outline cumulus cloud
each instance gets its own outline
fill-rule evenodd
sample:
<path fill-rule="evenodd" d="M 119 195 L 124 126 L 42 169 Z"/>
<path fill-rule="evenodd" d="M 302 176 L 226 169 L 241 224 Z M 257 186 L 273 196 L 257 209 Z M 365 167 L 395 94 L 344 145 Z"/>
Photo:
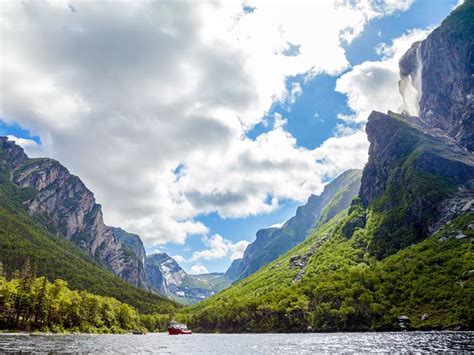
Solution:
<path fill-rule="evenodd" d="M 195 251 L 189 261 L 222 259 L 223 258 L 229 257 L 230 260 L 241 258 L 245 250 L 249 243 L 244 240 L 234 243 L 229 240 L 225 239 L 221 236 L 216 234 L 209 238 L 204 238 L 204 243 L 210 248 L 203 250 L 199 251 Z"/>
<path fill-rule="evenodd" d="M 336 91 L 346 94 L 348 98 L 348 106 L 356 113 L 353 115 L 339 115 L 340 118 L 348 122 L 357 123 L 364 123 L 372 110 L 384 112 L 388 110 L 399 111 L 402 105 L 402 99 L 398 89 L 399 72 L 398 63 L 401 57 L 415 41 L 423 40 L 429 34 L 432 29 L 428 29 L 414 29 L 395 39 L 389 44 L 383 43 L 379 44 L 375 49 L 379 55 L 382 55 L 382 60 L 378 61 L 367 61 L 355 66 L 337 80 Z"/>
<path fill-rule="evenodd" d="M 294 138 L 285 130 L 282 122 L 252 141 L 245 133 L 260 121 L 275 101 L 295 100 L 302 88 L 296 84 L 286 91 L 286 78 L 304 74 L 307 80 L 320 73 L 337 74 L 349 67 L 341 43 L 359 36 L 368 20 L 409 8 L 411 1 L 371 1 L 351 2 L 336 0 L 329 1 L 291 3 L 245 2 L 254 11 L 245 11 L 240 2 L 151 2 L 139 1 L 131 3 L 56 1 L 3 3 L 0 12 L 0 31 L 2 39 L 2 64 L 0 68 L 0 117 L 16 122 L 41 138 L 43 145 L 39 148 L 23 143 L 27 151 L 36 155 L 47 155 L 59 160 L 86 182 L 103 206 L 106 222 L 140 234 L 147 244 L 171 242 L 183 243 L 190 234 L 208 234 L 208 227 L 194 219 L 197 215 L 214 211 L 223 216 L 244 216 L 272 211 L 282 198 L 304 200 L 309 194 L 320 191 L 326 178 L 360 163 L 356 155 L 367 148 L 361 142 L 342 137 L 338 143 L 332 139 L 313 151 L 298 147 Z M 345 146 L 356 150 L 342 152 Z"/>
<path fill-rule="evenodd" d="M 31 139 L 20 138 L 13 135 L 7 135 L 8 140 L 14 142 L 19 145 L 24 149 L 28 150 L 30 152 L 34 151 L 40 148 L 38 143 L 35 141 Z"/>
<path fill-rule="evenodd" d="M 183 256 L 179 255 L 175 255 L 171 257 L 179 264 L 185 263 L 187 261 Z"/>
<path fill-rule="evenodd" d="M 191 274 L 205 274 L 209 273 L 208 269 L 203 265 L 199 263 L 198 263 L 194 265 L 190 268 Z"/>

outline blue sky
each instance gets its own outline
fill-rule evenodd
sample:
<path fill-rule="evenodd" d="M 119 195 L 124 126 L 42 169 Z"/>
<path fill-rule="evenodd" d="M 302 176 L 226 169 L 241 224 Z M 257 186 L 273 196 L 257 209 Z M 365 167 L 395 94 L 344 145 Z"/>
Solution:
<path fill-rule="evenodd" d="M 298 148 L 313 150 L 330 138 L 338 135 L 338 125 L 360 130 L 361 124 L 345 122 L 337 118 L 339 114 L 350 115 L 355 113 L 348 104 L 346 95 L 335 91 L 336 81 L 355 66 L 368 61 L 381 61 L 383 56 L 374 50 L 379 43 L 390 44 L 392 40 L 415 28 L 423 29 L 437 25 L 447 16 L 457 2 L 456 0 L 416 0 L 407 11 L 395 11 L 392 15 L 374 19 L 367 23 L 363 32 L 349 44 L 343 44 L 345 55 L 351 66 L 336 75 L 319 74 L 308 81 L 305 74 L 290 75 L 285 84 L 288 92 L 297 82 L 302 93 L 295 96 L 294 100 L 277 100 L 266 110 L 265 119 L 258 119 L 252 129 L 246 132 L 244 138 L 254 140 L 275 130 L 275 113 L 286 119 L 284 130 L 296 139 Z M 296 207 L 301 204 L 283 193 L 278 199 L 279 205 L 270 212 L 265 211 L 266 206 L 239 215 L 238 207 L 202 207 L 200 211 L 193 205 L 193 212 L 183 218 L 180 211 L 190 208 L 187 204 L 179 205 L 171 218 L 181 226 L 181 219 L 186 219 L 194 213 L 190 231 L 182 232 L 188 238 L 172 237 L 173 227 L 163 229 L 160 243 L 153 243 L 153 226 L 142 228 L 143 223 L 132 217 L 125 227 L 144 236 L 148 252 L 159 250 L 189 260 L 194 252 L 209 249 L 209 239 L 217 233 L 231 243 L 242 241 L 253 241 L 257 230 L 282 222 L 295 214 Z M 94 191 L 99 201 L 104 203 L 105 214 L 109 214 L 113 222 L 120 221 L 122 210 L 114 210 L 113 191 L 107 192 L 109 181 L 95 174 L 93 160 L 80 159 L 88 151 L 76 150 L 67 155 L 68 147 L 53 146 L 62 140 L 66 146 L 72 137 L 71 132 L 63 134 L 69 126 L 74 126 L 74 120 L 68 121 L 67 116 L 61 117 L 60 123 L 53 123 L 53 128 L 45 128 L 49 120 L 35 120 L 26 114 L 24 107 L 11 114 L 0 119 L 0 135 L 12 135 L 19 138 L 32 139 L 40 146 L 50 144 L 42 153 L 51 151 L 54 157 L 60 160 L 74 172 L 81 176 Z M 228 255 L 222 258 L 200 259 L 198 263 L 211 272 L 221 272 L 226 270 L 230 263 Z M 184 158 L 177 157 L 168 163 L 160 165 L 160 169 L 173 171 L 168 166 L 182 166 L 182 171 L 187 172 Z M 107 138 L 113 139 L 127 137 L 130 132 L 118 133 L 112 138 L 108 136 L 119 129 L 113 125 L 105 130 Z M 188 272 L 196 262 L 185 261 L 181 264 Z M 148 210 L 154 204 L 150 201 L 134 210 Z M 205 139 L 218 141 L 226 133 L 225 129 L 218 135 Z M 257 6 L 254 12 L 244 8 L 244 14 L 250 16 L 259 11 Z M 269 204 L 274 194 L 268 191 L 264 198 Z M 183 145 L 194 144 L 193 138 L 182 140 Z M 152 139 L 155 146 L 160 146 L 164 140 Z M 232 102 L 241 100 L 243 96 L 232 96 Z M 110 112 L 122 104 L 115 101 L 116 106 L 109 106 Z M 57 135 L 53 143 L 49 138 L 50 132 Z M 170 143 L 172 152 L 182 149 Z M 203 237 L 201 229 L 207 227 L 207 237 Z M 100 148 L 105 152 L 112 146 L 108 144 Z M 78 15 L 84 10 L 80 6 L 75 6 Z M 158 190 L 157 198 L 168 193 Z M 158 225 L 167 224 L 157 217 Z M 75 87 L 73 96 L 82 91 Z M 170 153 L 158 150 L 157 155 Z M 159 203 L 156 211 L 164 210 Z M 114 80 L 114 75 L 109 75 L 107 80 Z M 134 215 L 134 211 L 128 211 L 126 215 Z M 87 126 L 90 135 L 94 135 L 92 130 Z M 61 82 L 66 86 L 72 84 L 68 82 Z M 193 186 L 192 193 L 199 189 Z M 63 54 L 59 51 L 55 59 Z M 80 146 L 80 139 L 74 147 Z M 146 222 L 146 216 L 139 216 Z M 197 132 L 199 136 L 207 132 Z M 325 174 L 321 181 L 326 182 Z M 145 135 L 142 131 L 139 139 Z M 162 175 L 158 181 L 164 181 Z M 152 236 L 146 238 L 146 232 Z M 132 125 L 130 130 L 137 129 Z M 297 50 L 290 46 L 291 51 Z"/>

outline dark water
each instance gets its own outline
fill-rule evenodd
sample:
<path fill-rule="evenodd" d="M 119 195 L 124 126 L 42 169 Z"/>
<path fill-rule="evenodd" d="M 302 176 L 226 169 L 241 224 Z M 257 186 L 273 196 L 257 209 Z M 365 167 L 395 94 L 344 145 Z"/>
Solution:
<path fill-rule="evenodd" d="M 203 354 L 305 354 L 327 352 L 430 352 L 458 352 L 470 353 L 474 352 L 474 332 L 399 332 L 397 333 L 351 333 L 311 334 L 200 334 L 172 336 L 163 333 L 142 335 L 43 335 L 39 336 L 17 335 L 0 335 L 0 352 L 42 352 L 48 353 L 63 352 L 72 353 L 76 352 L 85 353 L 124 353 Z"/>

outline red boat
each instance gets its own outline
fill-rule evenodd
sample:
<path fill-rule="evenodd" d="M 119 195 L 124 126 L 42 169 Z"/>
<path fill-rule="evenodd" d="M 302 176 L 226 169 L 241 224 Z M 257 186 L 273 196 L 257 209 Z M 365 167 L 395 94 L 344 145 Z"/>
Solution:
<path fill-rule="evenodd" d="M 192 332 L 188 329 L 186 324 L 180 324 L 173 320 L 170 324 L 168 328 L 168 331 L 169 335 L 189 334 L 192 334 Z"/>

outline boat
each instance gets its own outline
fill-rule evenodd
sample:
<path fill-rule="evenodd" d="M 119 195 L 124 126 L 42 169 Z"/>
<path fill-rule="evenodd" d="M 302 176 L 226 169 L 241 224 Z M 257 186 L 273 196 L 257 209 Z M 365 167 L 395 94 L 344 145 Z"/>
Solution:
<path fill-rule="evenodd" d="M 186 324 L 182 324 L 175 322 L 177 321 L 172 320 L 168 328 L 168 331 L 169 335 L 189 334 L 192 334 L 192 331 L 188 329 Z"/>
<path fill-rule="evenodd" d="M 146 332 L 141 331 L 137 330 L 132 331 L 132 334 L 135 335 L 146 335 Z"/>

